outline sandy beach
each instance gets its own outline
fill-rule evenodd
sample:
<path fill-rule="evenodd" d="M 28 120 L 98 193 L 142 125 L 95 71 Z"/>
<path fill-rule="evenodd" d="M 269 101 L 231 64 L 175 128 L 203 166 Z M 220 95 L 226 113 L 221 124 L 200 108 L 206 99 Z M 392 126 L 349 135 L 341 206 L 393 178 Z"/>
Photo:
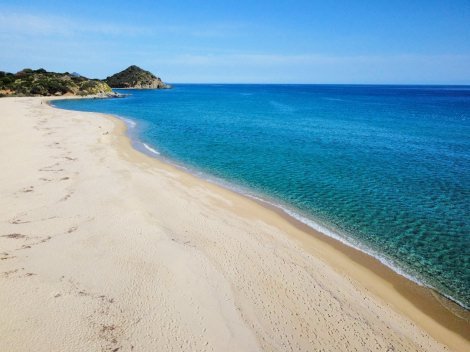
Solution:
<path fill-rule="evenodd" d="M 102 114 L 67 111 L 54 108 L 39 98 L 0 98 L 0 351 L 368 351 L 469 351 L 470 315 L 444 299 L 396 274 L 372 258 L 313 231 L 276 210 L 187 173 L 173 166 L 134 150 L 125 133 L 125 124 L 116 118 Z"/>

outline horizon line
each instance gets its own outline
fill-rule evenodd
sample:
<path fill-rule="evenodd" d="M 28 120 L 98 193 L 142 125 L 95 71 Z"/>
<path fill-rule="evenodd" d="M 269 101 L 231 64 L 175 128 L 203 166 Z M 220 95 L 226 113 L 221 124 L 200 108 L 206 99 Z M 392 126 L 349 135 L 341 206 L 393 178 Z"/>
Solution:
<path fill-rule="evenodd" d="M 470 87 L 470 83 L 343 83 L 293 83 L 271 82 L 173 82 L 165 81 L 165 83 L 172 85 L 226 85 L 330 85 L 365 86 L 453 86 Z M 127 88 L 114 88 L 117 89 L 129 89 Z"/>

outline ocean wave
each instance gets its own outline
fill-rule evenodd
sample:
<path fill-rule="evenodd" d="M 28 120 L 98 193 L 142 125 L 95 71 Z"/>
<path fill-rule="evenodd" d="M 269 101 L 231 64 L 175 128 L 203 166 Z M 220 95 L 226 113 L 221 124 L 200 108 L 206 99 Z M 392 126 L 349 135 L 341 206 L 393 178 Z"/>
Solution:
<path fill-rule="evenodd" d="M 151 153 L 156 155 L 160 155 L 160 153 L 156 150 L 145 143 L 142 143 L 143 147 L 147 150 L 151 152 Z"/>
<path fill-rule="evenodd" d="M 120 119 L 124 121 L 129 128 L 135 128 L 137 124 L 136 122 L 130 119 L 128 119 L 123 117 L 119 117 Z"/>

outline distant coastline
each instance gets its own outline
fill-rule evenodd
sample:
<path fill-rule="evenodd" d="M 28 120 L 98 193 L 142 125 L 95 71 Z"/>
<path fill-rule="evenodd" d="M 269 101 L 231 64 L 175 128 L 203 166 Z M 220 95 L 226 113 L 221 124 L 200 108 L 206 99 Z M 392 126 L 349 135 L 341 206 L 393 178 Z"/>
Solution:
<path fill-rule="evenodd" d="M 16 73 L 12 73 L 0 71 L 0 97 L 9 96 L 78 96 L 122 97 L 121 95 L 112 91 L 112 88 L 139 89 L 170 89 L 171 86 L 165 83 L 158 77 L 149 72 L 144 70 L 137 66 L 133 65 L 126 69 L 103 80 L 95 79 L 90 79 L 75 72 L 71 73 L 67 72 L 63 73 L 49 72 L 41 68 L 36 70 L 26 68 Z"/>

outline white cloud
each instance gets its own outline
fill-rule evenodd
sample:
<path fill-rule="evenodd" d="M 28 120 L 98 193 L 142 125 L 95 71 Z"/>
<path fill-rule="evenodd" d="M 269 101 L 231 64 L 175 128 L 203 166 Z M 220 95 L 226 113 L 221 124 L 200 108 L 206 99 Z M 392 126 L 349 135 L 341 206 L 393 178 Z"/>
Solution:
<path fill-rule="evenodd" d="M 234 53 L 232 54 L 185 54 L 167 58 L 166 61 L 171 63 L 200 66 L 223 66 L 235 64 L 246 65 L 267 65 L 271 66 L 282 65 L 315 65 L 368 64 L 377 64 L 394 63 L 401 64 L 412 63 L 435 64 L 454 61 L 465 62 L 470 62 L 470 56 L 466 55 L 420 55 L 414 54 L 378 55 L 338 55 L 316 54 L 276 54 L 254 53 Z"/>
<path fill-rule="evenodd" d="M 109 36 L 138 36 L 173 35 L 193 37 L 208 37 L 206 38 L 229 37 L 235 35 L 239 35 L 244 27 L 242 24 L 230 23 L 213 23 L 198 27 L 194 27 L 181 24 L 167 24 L 160 23 L 156 25 L 147 26 L 110 23 L 102 22 L 91 22 L 78 18 L 62 16 L 41 15 L 28 13 L 5 11 L 0 10 L 0 33 L 12 36 L 59 36 L 68 37 L 83 34 L 95 34 Z"/>
<path fill-rule="evenodd" d="M 208 55 L 194 54 L 186 54 L 161 57 L 147 61 L 148 66 L 161 69 L 172 74 L 166 74 L 170 81 L 177 82 L 225 82 L 268 83 L 407 83 L 468 83 L 470 79 L 470 55 L 427 55 L 407 54 L 385 55 L 346 55 L 300 54 L 251 53 L 213 53 Z M 446 66 L 446 70 L 441 69 Z"/>
<path fill-rule="evenodd" d="M 52 16 L 46 15 L 36 15 L 24 13 L 8 13 L 4 12 L 0 14 L 0 33 L 13 36 L 71 36 L 83 34 L 118 35 L 145 35 L 152 34 L 153 30 L 150 28 L 139 26 L 118 25 L 110 23 L 95 23 L 67 17 Z"/>

